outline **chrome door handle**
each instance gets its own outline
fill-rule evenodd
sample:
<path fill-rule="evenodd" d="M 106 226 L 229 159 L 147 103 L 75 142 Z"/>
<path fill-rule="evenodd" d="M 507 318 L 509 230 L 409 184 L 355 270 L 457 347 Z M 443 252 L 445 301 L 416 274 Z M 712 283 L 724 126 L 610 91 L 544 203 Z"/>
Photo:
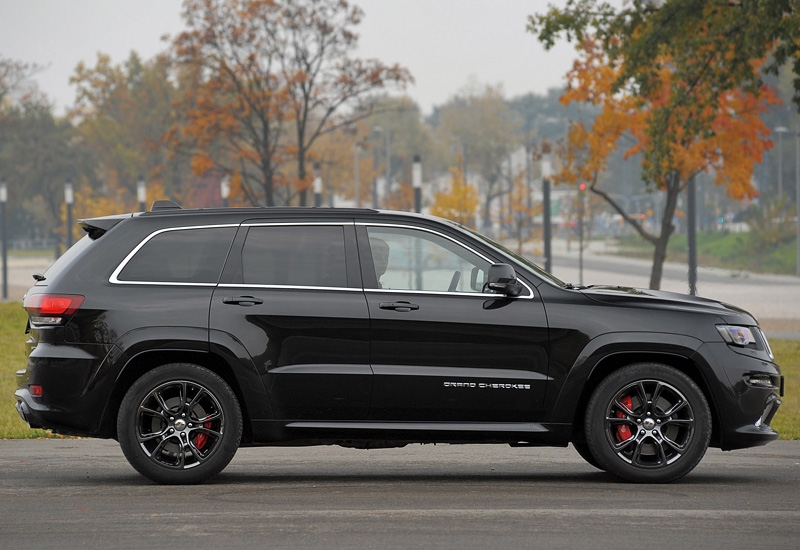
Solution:
<path fill-rule="evenodd" d="M 408 312 L 412 310 L 419 310 L 419 305 L 408 302 L 400 302 L 382 302 L 378 305 L 381 309 L 394 310 L 400 312 Z"/>
<path fill-rule="evenodd" d="M 226 297 L 221 301 L 225 304 L 239 305 L 249 307 L 258 304 L 263 304 L 263 300 L 252 296 L 239 296 L 235 297 Z"/>

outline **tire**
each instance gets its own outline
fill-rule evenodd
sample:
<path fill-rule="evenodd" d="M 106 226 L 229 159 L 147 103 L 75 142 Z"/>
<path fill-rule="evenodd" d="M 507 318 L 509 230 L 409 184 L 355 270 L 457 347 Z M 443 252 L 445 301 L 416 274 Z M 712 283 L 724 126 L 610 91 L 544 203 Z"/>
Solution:
<path fill-rule="evenodd" d="M 601 470 L 603 469 L 599 464 L 592 454 L 587 444 L 583 438 L 583 436 L 581 433 L 580 438 L 575 437 L 571 443 L 580 456 L 589 464 L 594 467 Z"/>
<path fill-rule="evenodd" d="M 143 475 L 160 484 L 191 484 L 200 483 L 219 473 L 232 459 L 238 448 L 242 433 L 242 417 L 240 407 L 234 393 L 225 381 L 214 373 L 202 367 L 186 363 L 174 363 L 161 366 L 143 375 L 129 389 L 121 403 L 117 420 L 118 439 L 124 455 L 132 466 Z"/>
<path fill-rule="evenodd" d="M 601 468 L 623 480 L 640 483 L 667 483 L 682 477 L 694 469 L 706 452 L 711 437 L 711 414 L 708 403 L 701 389 L 686 375 L 674 368 L 659 363 L 637 363 L 615 371 L 602 381 L 592 395 L 588 404 L 584 424 L 586 443 L 589 451 Z"/>

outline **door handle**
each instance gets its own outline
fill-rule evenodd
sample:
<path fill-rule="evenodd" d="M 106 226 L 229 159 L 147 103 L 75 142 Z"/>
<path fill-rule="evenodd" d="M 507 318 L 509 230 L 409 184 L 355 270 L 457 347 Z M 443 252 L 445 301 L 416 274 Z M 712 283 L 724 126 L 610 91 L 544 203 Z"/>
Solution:
<path fill-rule="evenodd" d="M 400 312 L 408 312 L 412 310 L 419 310 L 419 305 L 408 302 L 400 302 L 382 302 L 378 305 L 381 309 L 394 310 Z"/>
<path fill-rule="evenodd" d="M 252 296 L 239 296 L 235 297 L 224 297 L 222 301 L 225 304 L 239 305 L 249 307 L 258 304 L 263 304 L 263 300 Z"/>

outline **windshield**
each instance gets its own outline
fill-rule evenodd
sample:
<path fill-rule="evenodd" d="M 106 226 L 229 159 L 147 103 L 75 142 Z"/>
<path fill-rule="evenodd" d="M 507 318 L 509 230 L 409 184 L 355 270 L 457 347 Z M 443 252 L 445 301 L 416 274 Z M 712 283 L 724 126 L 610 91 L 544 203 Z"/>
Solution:
<path fill-rule="evenodd" d="M 567 286 L 564 282 L 557 278 L 526 258 L 512 251 L 488 237 L 460 224 L 456 224 L 461 228 L 491 245 L 512 260 L 523 265 L 535 273 L 539 277 L 552 285 L 563 288 Z"/>

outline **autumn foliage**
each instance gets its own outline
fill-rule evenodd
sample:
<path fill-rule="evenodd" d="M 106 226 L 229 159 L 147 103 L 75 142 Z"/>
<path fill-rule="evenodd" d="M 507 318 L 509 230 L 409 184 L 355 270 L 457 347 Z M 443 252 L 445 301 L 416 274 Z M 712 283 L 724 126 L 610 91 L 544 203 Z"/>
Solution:
<path fill-rule="evenodd" d="M 463 173 L 459 167 L 462 163 L 458 162 L 456 167 L 450 167 L 451 181 L 449 190 L 437 192 L 434 197 L 434 202 L 429 212 L 433 215 L 452 220 L 465 225 L 474 226 L 475 218 L 480 201 L 476 190 L 466 182 Z"/>
<path fill-rule="evenodd" d="M 234 174 L 238 183 L 234 190 L 246 202 L 265 205 L 305 203 L 313 176 L 307 168 L 315 143 L 325 134 L 369 115 L 357 102 L 362 96 L 390 84 L 403 84 L 411 79 L 407 70 L 397 65 L 388 66 L 376 60 L 363 60 L 350 57 L 358 42 L 354 29 L 361 21 L 363 11 L 343 0 L 185 0 L 183 15 L 189 29 L 173 41 L 175 54 L 186 75 L 194 79 L 191 91 L 184 100 L 185 120 L 175 126 L 167 138 L 173 149 L 191 155 L 193 170 L 197 175 L 214 171 L 220 174 Z"/>
<path fill-rule="evenodd" d="M 673 231 L 672 220 L 676 213 L 677 199 L 690 180 L 701 172 L 714 173 L 716 185 L 724 187 L 728 195 L 735 199 L 753 198 L 758 194 L 752 183 L 753 168 L 773 144 L 768 137 L 770 131 L 758 117 L 770 106 L 779 102 L 772 89 L 763 85 L 755 94 L 738 90 L 720 93 L 714 101 L 675 101 L 674 93 L 690 93 L 680 82 L 676 83 L 668 60 L 660 60 L 659 85 L 651 87 L 648 95 L 620 92 L 617 87 L 623 68 L 621 64 L 611 62 L 599 41 L 587 37 L 580 45 L 580 56 L 567 76 L 569 87 L 560 100 L 566 105 L 573 102 L 589 102 L 602 109 L 590 127 L 575 121 L 570 128 L 564 168 L 555 180 L 574 184 L 582 183 L 609 202 L 641 235 L 655 246 L 654 266 L 650 286 L 658 289 L 667 242 Z M 625 212 L 619 202 L 601 188 L 601 178 L 610 156 L 622 143 L 626 144 L 625 157 L 643 153 L 643 169 L 648 187 L 666 192 L 662 222 L 658 232 L 649 232 L 638 219 Z M 694 82 L 690 95 L 717 94 L 711 82 Z"/>

